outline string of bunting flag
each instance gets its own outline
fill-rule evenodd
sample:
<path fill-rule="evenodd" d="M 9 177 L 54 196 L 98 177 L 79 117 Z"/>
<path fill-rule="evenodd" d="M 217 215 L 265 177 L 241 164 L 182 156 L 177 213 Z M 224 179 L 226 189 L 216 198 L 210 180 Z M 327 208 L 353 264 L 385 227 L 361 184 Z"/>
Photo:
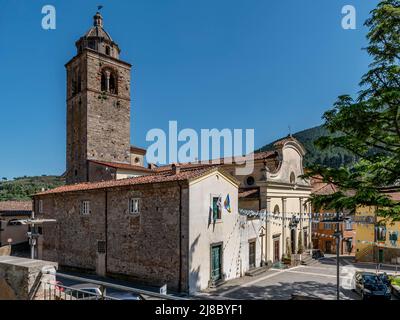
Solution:
<path fill-rule="evenodd" d="M 358 243 L 373 245 L 378 246 L 382 248 L 388 248 L 395 249 L 399 249 L 399 246 L 395 244 L 391 245 L 387 245 L 387 244 L 382 242 L 378 242 L 363 240 L 357 240 Z"/>
<path fill-rule="evenodd" d="M 337 213 L 307 213 L 291 212 L 287 212 L 285 218 L 279 213 L 266 212 L 266 210 L 261 210 L 257 211 L 253 210 L 239 208 L 239 214 L 251 218 L 258 218 L 270 222 L 275 225 L 281 225 L 283 224 L 276 221 L 290 221 L 295 217 L 300 221 L 307 221 L 313 223 L 334 223 L 337 217 Z M 355 219 L 353 218 L 349 221 L 353 224 L 360 224 L 373 225 L 375 224 L 375 220 L 373 216 L 360 216 Z M 343 213 L 339 213 L 339 219 L 343 219 L 347 216 Z M 334 221 L 329 221 L 330 218 Z"/>

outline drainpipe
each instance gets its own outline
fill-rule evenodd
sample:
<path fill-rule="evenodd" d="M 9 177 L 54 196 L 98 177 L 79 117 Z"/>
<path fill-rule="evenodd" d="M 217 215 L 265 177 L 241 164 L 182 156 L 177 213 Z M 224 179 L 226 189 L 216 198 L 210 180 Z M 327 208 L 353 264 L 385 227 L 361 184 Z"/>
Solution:
<path fill-rule="evenodd" d="M 269 253 L 270 241 L 270 238 L 272 242 L 272 235 L 270 225 L 271 227 L 271 222 L 269 221 L 268 223 L 268 214 L 271 213 L 271 198 L 269 197 L 267 197 L 266 208 L 266 212 L 265 231 L 265 250 L 264 254 L 265 264 L 267 265 L 269 260 L 268 257 L 273 263 L 273 250 L 271 251 L 272 255 L 272 257 Z"/>
<path fill-rule="evenodd" d="M 182 258 L 182 186 L 180 182 L 178 180 L 179 190 L 179 274 L 178 291 L 181 292 L 182 290 L 182 273 L 183 269 Z"/>
<path fill-rule="evenodd" d="M 108 247 L 108 191 L 109 190 L 105 189 L 105 277 L 107 274 L 107 265 Z"/>

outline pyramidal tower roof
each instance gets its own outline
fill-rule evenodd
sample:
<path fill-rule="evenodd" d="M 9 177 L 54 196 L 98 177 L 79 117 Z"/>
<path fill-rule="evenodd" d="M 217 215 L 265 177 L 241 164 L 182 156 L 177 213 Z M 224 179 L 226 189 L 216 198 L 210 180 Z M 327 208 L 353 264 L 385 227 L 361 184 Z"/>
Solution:
<path fill-rule="evenodd" d="M 108 55 L 115 58 L 119 58 L 120 50 L 118 46 L 113 40 L 108 32 L 104 28 L 104 21 L 102 15 L 97 11 L 93 18 L 93 26 L 76 42 L 76 46 L 79 54 L 85 49 L 88 49 L 96 51 L 100 53 Z"/>
<path fill-rule="evenodd" d="M 99 37 L 112 41 L 112 40 L 111 36 L 107 33 L 103 27 L 103 18 L 99 12 L 97 12 L 93 18 L 94 20 L 93 25 L 84 36 L 84 37 L 88 38 L 93 37 Z"/>

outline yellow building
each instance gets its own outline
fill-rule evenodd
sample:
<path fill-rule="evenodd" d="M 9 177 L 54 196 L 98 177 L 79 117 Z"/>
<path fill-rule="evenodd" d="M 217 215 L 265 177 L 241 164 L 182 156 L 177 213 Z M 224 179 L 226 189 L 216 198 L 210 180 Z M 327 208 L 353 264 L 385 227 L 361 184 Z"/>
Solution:
<path fill-rule="evenodd" d="M 356 211 L 355 217 L 356 239 L 355 243 L 356 247 L 355 259 L 360 262 L 393 263 L 400 263 L 400 222 L 394 222 L 386 220 L 376 215 L 376 207 L 359 207 Z M 400 197 L 400 192 L 398 191 L 390 191 L 384 192 L 390 195 L 393 200 L 397 201 Z"/>

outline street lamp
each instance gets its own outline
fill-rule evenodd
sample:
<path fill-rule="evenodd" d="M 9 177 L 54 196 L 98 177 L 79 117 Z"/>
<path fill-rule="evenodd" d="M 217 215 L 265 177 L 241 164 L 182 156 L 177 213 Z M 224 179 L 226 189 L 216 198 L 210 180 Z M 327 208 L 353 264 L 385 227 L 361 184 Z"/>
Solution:
<path fill-rule="evenodd" d="M 293 215 L 289 223 L 289 225 L 290 229 L 294 229 L 297 228 L 298 223 L 299 225 L 300 219 L 294 216 Z"/>
<path fill-rule="evenodd" d="M 35 219 L 35 213 L 32 211 L 31 219 L 18 220 L 21 224 L 28 225 L 30 225 L 31 229 L 31 231 L 27 233 L 27 235 L 29 239 L 29 243 L 31 247 L 31 259 L 35 259 L 35 247 L 37 244 L 38 239 L 40 235 L 36 227 L 45 223 L 52 222 L 56 222 L 56 220 L 54 219 Z"/>
<path fill-rule="evenodd" d="M 348 218 L 343 218 L 341 213 L 337 212 L 336 214 L 336 218 L 331 220 L 323 220 L 320 222 L 324 222 L 335 223 L 336 225 L 336 230 L 334 234 L 333 235 L 336 240 L 336 253 L 337 281 L 337 300 L 340 300 L 340 266 L 339 262 L 340 252 L 340 241 L 342 237 L 342 231 L 340 231 L 340 227 L 339 226 L 344 220 L 348 220 Z"/>

